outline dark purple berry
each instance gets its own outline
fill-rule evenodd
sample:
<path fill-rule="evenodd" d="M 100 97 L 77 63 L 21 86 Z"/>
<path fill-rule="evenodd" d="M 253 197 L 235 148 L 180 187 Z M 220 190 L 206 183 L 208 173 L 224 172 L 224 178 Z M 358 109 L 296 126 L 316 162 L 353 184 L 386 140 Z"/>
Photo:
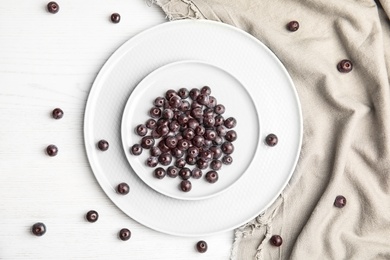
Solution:
<path fill-rule="evenodd" d="M 197 97 L 196 101 L 200 104 L 203 105 L 207 106 L 209 102 L 209 95 L 205 94 L 199 94 Z"/>
<path fill-rule="evenodd" d="M 168 176 L 172 178 L 176 178 L 179 174 L 179 170 L 178 168 L 174 166 L 170 166 L 170 168 L 169 166 L 166 172 Z"/>
<path fill-rule="evenodd" d="M 154 172 L 154 176 L 159 179 L 163 179 L 165 177 L 166 173 L 165 169 L 161 168 L 163 167 L 159 167 L 155 169 Z"/>
<path fill-rule="evenodd" d="M 113 13 L 110 18 L 112 19 L 110 20 L 114 23 L 119 23 L 121 18 L 120 14 L 118 13 Z"/>
<path fill-rule="evenodd" d="M 177 148 L 184 151 L 186 151 L 190 146 L 190 142 L 186 139 L 180 139 L 179 141 L 178 139 Z"/>
<path fill-rule="evenodd" d="M 129 185 L 127 183 L 121 182 L 123 183 L 118 184 L 116 189 L 117 193 L 123 195 L 127 195 L 129 193 L 130 189 Z"/>
<path fill-rule="evenodd" d="M 53 2 L 49 2 L 47 5 L 47 8 L 48 12 L 52 13 L 53 14 L 57 13 L 59 10 L 59 5 L 55 2 L 51 1 Z"/>
<path fill-rule="evenodd" d="M 169 136 L 165 138 L 165 142 L 166 146 L 170 148 L 171 149 L 175 148 L 177 146 L 178 142 L 177 138 L 174 136 Z"/>
<path fill-rule="evenodd" d="M 158 158 L 156 157 L 152 157 L 154 156 L 150 157 L 146 160 L 147 167 L 148 166 L 152 168 L 157 166 L 158 162 Z"/>
<path fill-rule="evenodd" d="M 211 88 L 208 86 L 203 86 L 200 90 L 200 94 L 210 95 L 211 93 Z"/>
<path fill-rule="evenodd" d="M 194 130 L 199 126 L 199 123 L 196 119 L 190 118 L 187 123 L 188 128 L 190 128 Z"/>
<path fill-rule="evenodd" d="M 146 136 L 141 139 L 141 147 L 146 149 L 150 149 L 153 145 L 154 147 L 155 142 L 154 138 L 151 136 Z"/>
<path fill-rule="evenodd" d="M 296 21 L 290 21 L 286 26 L 289 31 L 294 32 L 298 30 L 299 28 L 299 23 Z"/>
<path fill-rule="evenodd" d="M 62 118 L 64 114 L 63 110 L 59 108 L 55 108 L 52 112 L 52 117 L 55 119 L 60 119 Z"/>
<path fill-rule="evenodd" d="M 190 104 L 188 101 L 184 100 L 182 100 L 181 103 L 180 108 L 179 106 L 180 111 L 186 112 L 186 111 L 190 110 L 191 105 Z"/>
<path fill-rule="evenodd" d="M 223 155 L 222 162 L 222 163 L 226 165 L 230 165 L 233 161 L 233 158 L 229 155 L 225 155 L 224 157 Z"/>
<path fill-rule="evenodd" d="M 148 119 L 145 124 L 146 127 L 150 129 L 155 129 L 157 124 L 156 120 L 152 119 Z"/>
<path fill-rule="evenodd" d="M 136 155 L 136 156 L 142 154 L 143 149 L 140 144 L 134 144 L 131 148 L 130 150 L 131 154 Z"/>
<path fill-rule="evenodd" d="M 346 202 L 347 202 L 345 197 L 341 195 L 340 195 L 336 197 L 334 202 L 334 206 L 339 208 L 343 208 L 346 204 Z"/>
<path fill-rule="evenodd" d="M 210 164 L 210 168 L 216 171 L 220 169 L 221 169 L 222 165 L 222 162 L 219 160 L 212 160 Z"/>
<path fill-rule="evenodd" d="M 175 90 L 171 89 L 167 91 L 166 92 L 165 97 L 168 101 L 169 100 L 173 97 L 178 95 L 177 94 Z"/>
<path fill-rule="evenodd" d="M 175 166 L 179 168 L 181 168 L 185 167 L 186 163 L 185 159 L 183 158 L 178 158 L 175 163 Z"/>
<path fill-rule="evenodd" d="M 169 123 L 169 127 L 170 131 L 174 132 L 178 132 L 180 129 L 180 125 L 178 121 L 174 120 Z"/>
<path fill-rule="evenodd" d="M 221 125 L 216 128 L 217 135 L 221 137 L 225 137 L 225 136 L 227 132 L 227 130 L 225 126 L 223 125 Z"/>
<path fill-rule="evenodd" d="M 183 156 L 185 152 L 184 151 L 179 149 L 179 148 L 176 147 L 170 150 L 170 151 L 173 157 L 178 158 L 184 157 Z"/>
<path fill-rule="evenodd" d="M 103 139 L 99 141 L 97 145 L 99 150 L 103 151 L 107 151 L 109 147 L 109 143 L 105 140 L 104 141 Z"/>
<path fill-rule="evenodd" d="M 215 113 L 220 115 L 224 113 L 225 112 L 225 108 L 224 105 L 220 104 L 218 104 L 214 107 L 214 111 Z"/>
<path fill-rule="evenodd" d="M 192 178 L 196 179 L 200 179 L 202 176 L 203 175 L 202 170 L 196 167 L 192 169 Z"/>
<path fill-rule="evenodd" d="M 195 158 L 199 155 L 199 148 L 195 146 L 190 146 L 192 147 L 189 147 L 187 151 L 187 155 L 190 157 Z"/>
<path fill-rule="evenodd" d="M 213 96 L 209 96 L 209 103 L 207 105 L 208 108 L 212 108 L 213 109 L 217 104 L 217 99 Z"/>
<path fill-rule="evenodd" d="M 207 251 L 208 247 L 207 243 L 204 241 L 199 241 L 198 243 L 197 241 L 196 248 L 199 253 L 205 253 Z"/>
<path fill-rule="evenodd" d="M 95 211 L 95 210 L 91 210 L 87 212 L 86 216 L 86 220 L 91 223 L 93 223 L 97 221 L 99 216 L 98 212 Z"/>
<path fill-rule="evenodd" d="M 172 161 L 172 155 L 168 153 L 162 153 L 158 158 L 159 163 L 164 166 L 165 166 L 169 165 Z"/>
<path fill-rule="evenodd" d="M 353 69 L 353 65 L 351 61 L 346 59 L 345 59 L 341 61 L 337 64 L 337 68 L 339 72 L 346 73 L 350 72 Z"/>
<path fill-rule="evenodd" d="M 161 139 L 158 144 L 157 146 L 158 146 L 162 153 L 167 153 L 171 151 L 171 150 L 165 143 L 165 139 Z"/>
<path fill-rule="evenodd" d="M 120 240 L 125 241 L 129 240 L 131 236 L 131 231 L 129 229 L 125 228 L 124 228 L 120 230 L 118 235 L 119 235 Z"/>
<path fill-rule="evenodd" d="M 211 161 L 213 157 L 213 153 L 209 150 L 203 150 L 205 151 L 201 151 L 199 154 L 199 157 L 207 162 Z"/>
<path fill-rule="evenodd" d="M 178 108 L 180 107 L 182 103 L 181 104 L 181 99 L 180 97 L 175 95 L 176 96 L 172 96 L 169 100 L 169 104 L 171 108 Z"/>
<path fill-rule="evenodd" d="M 224 126 L 229 129 L 233 128 L 235 127 L 237 123 L 235 118 L 231 117 L 227 118 L 224 122 Z"/>
<path fill-rule="evenodd" d="M 47 146 L 46 151 L 47 154 L 51 157 L 53 157 L 57 155 L 58 154 L 58 150 L 57 146 L 56 146 L 52 144 L 52 145 Z"/>
<path fill-rule="evenodd" d="M 189 93 L 189 97 L 193 100 L 195 101 L 199 95 L 200 94 L 200 90 L 195 88 L 193 88 Z"/>
<path fill-rule="evenodd" d="M 177 94 L 183 99 L 184 99 L 188 98 L 189 94 L 189 90 L 186 88 L 182 88 L 178 90 Z"/>
<path fill-rule="evenodd" d="M 237 139 L 237 135 L 236 131 L 232 130 L 230 130 L 226 133 L 225 138 L 226 140 L 230 142 L 232 142 L 236 140 Z"/>
<path fill-rule="evenodd" d="M 222 155 L 223 153 L 220 147 L 216 146 L 211 146 L 209 150 L 212 152 L 213 158 L 214 159 L 219 159 Z"/>
<path fill-rule="evenodd" d="M 204 143 L 205 140 L 203 136 L 199 135 L 197 135 L 191 140 L 193 145 L 199 148 L 203 147 Z"/>
<path fill-rule="evenodd" d="M 223 153 L 228 155 L 233 153 L 234 151 L 234 145 L 230 142 L 227 141 L 225 142 L 221 145 L 221 149 Z"/>
<path fill-rule="evenodd" d="M 157 97 L 154 101 L 154 105 L 157 107 L 163 107 L 166 101 L 166 99 L 162 97 Z"/>
<path fill-rule="evenodd" d="M 205 160 L 201 158 L 199 159 L 198 159 L 196 164 L 198 168 L 202 170 L 208 168 L 209 164 L 208 161 Z"/>
<path fill-rule="evenodd" d="M 41 236 L 45 234 L 46 232 L 46 227 L 44 223 L 38 222 L 36 223 L 32 226 L 31 231 L 33 234 L 37 236 Z"/>
<path fill-rule="evenodd" d="M 281 237 L 282 236 L 277 235 L 273 235 L 270 239 L 270 243 L 274 246 L 278 247 L 282 245 L 283 241 Z"/>
<path fill-rule="evenodd" d="M 218 115 L 214 118 L 215 122 L 214 125 L 215 127 L 222 126 L 224 124 L 224 120 L 225 120 L 223 116 L 219 115 Z"/>
<path fill-rule="evenodd" d="M 135 128 L 137 134 L 140 136 L 145 136 L 147 133 L 147 129 L 146 125 L 142 124 L 139 124 L 136 128 L 136 130 Z"/>
<path fill-rule="evenodd" d="M 180 179 L 187 180 L 191 177 L 192 173 L 190 169 L 185 167 L 181 169 L 180 168 L 179 175 L 182 178 Z"/>
<path fill-rule="evenodd" d="M 152 118 L 160 118 L 161 116 L 161 111 L 158 107 L 154 107 L 150 109 L 149 113 Z"/>
<path fill-rule="evenodd" d="M 204 135 L 206 130 L 204 126 L 200 125 L 196 127 L 195 130 L 195 134 L 199 136 L 203 136 Z"/>
<path fill-rule="evenodd" d="M 206 176 L 206 181 L 210 183 L 214 183 L 218 181 L 218 173 L 215 171 L 210 171 L 206 173 L 205 178 Z"/>
<path fill-rule="evenodd" d="M 217 135 L 216 131 L 210 129 L 206 130 L 206 131 L 204 135 L 204 138 L 207 140 L 216 140 L 214 139 L 218 136 Z"/>
<path fill-rule="evenodd" d="M 180 189 L 184 192 L 189 192 L 191 190 L 192 186 L 191 182 L 187 180 L 183 180 L 180 184 Z"/>
<path fill-rule="evenodd" d="M 265 141 L 267 145 L 272 147 L 276 145 L 277 145 L 278 141 L 278 137 L 274 134 L 269 134 L 268 136 L 267 134 Z"/>
<path fill-rule="evenodd" d="M 195 135 L 195 133 L 194 129 L 190 128 L 188 128 L 184 130 L 182 134 L 184 138 L 188 140 L 192 140 Z"/>
<path fill-rule="evenodd" d="M 188 165 L 195 165 L 197 161 L 197 158 L 191 157 L 187 155 L 185 159 Z"/>

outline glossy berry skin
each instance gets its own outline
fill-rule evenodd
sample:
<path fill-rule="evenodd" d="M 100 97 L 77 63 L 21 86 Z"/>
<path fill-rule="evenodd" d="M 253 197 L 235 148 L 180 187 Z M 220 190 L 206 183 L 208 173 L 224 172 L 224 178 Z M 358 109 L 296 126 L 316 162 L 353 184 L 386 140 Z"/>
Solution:
<path fill-rule="evenodd" d="M 154 105 L 157 107 L 163 107 L 166 101 L 167 100 L 163 97 L 157 97 L 154 101 Z"/>
<path fill-rule="evenodd" d="M 167 172 L 166 170 L 168 176 L 172 178 L 176 178 L 179 174 L 179 170 L 178 168 L 174 166 L 170 166 L 169 168 L 168 166 Z"/>
<path fill-rule="evenodd" d="M 99 141 L 97 145 L 99 150 L 103 151 L 107 151 L 109 147 L 109 145 L 108 141 L 102 139 L 102 140 Z"/>
<path fill-rule="evenodd" d="M 214 107 L 214 111 L 215 113 L 220 115 L 224 113 L 225 111 L 225 106 L 221 104 L 219 104 Z"/>
<path fill-rule="evenodd" d="M 210 167 L 210 168 L 216 171 L 220 169 L 221 169 L 222 165 L 222 162 L 219 160 L 213 160 L 212 162 L 211 160 Z"/>
<path fill-rule="evenodd" d="M 207 251 L 208 247 L 208 246 L 206 242 L 202 240 L 202 241 L 197 242 L 196 247 L 196 248 L 199 253 L 205 253 Z"/>
<path fill-rule="evenodd" d="M 234 147 L 232 143 L 227 141 L 225 142 L 221 145 L 221 148 L 223 153 L 228 155 L 233 153 L 234 151 Z"/>
<path fill-rule="evenodd" d="M 185 167 L 181 169 L 180 168 L 179 175 L 182 178 L 180 179 L 186 180 L 190 179 L 192 174 L 191 170 L 188 168 Z"/>
<path fill-rule="evenodd" d="M 353 67 L 353 65 L 351 61 L 346 59 L 345 59 L 341 61 L 337 64 L 337 68 L 339 72 L 343 73 L 347 73 L 351 71 L 352 71 Z"/>
<path fill-rule="evenodd" d="M 161 167 L 159 167 L 155 169 L 154 172 L 154 176 L 159 179 L 163 179 L 166 175 L 166 171 Z"/>
<path fill-rule="evenodd" d="M 143 150 L 144 149 L 140 146 L 142 145 L 136 144 L 134 144 L 131 148 L 130 150 L 131 154 L 138 156 L 138 155 L 142 154 Z"/>
<path fill-rule="evenodd" d="M 183 180 L 180 184 L 180 189 L 184 192 L 188 192 L 192 189 L 192 185 L 190 181 L 186 180 Z"/>
<path fill-rule="evenodd" d="M 118 184 L 116 189 L 117 193 L 123 195 L 127 195 L 129 193 L 130 189 L 129 185 L 128 184 L 123 182 L 123 183 Z"/>
<path fill-rule="evenodd" d="M 120 14 L 116 13 L 113 13 L 110 18 L 113 23 L 119 23 L 121 18 Z"/>
<path fill-rule="evenodd" d="M 63 110 L 59 108 L 55 108 L 52 112 L 52 117 L 55 119 L 60 119 L 62 118 L 64 114 Z"/>
<path fill-rule="evenodd" d="M 199 95 L 200 94 L 200 90 L 195 88 L 194 88 L 190 90 L 189 95 L 190 98 L 195 101 Z"/>
<path fill-rule="evenodd" d="M 86 220 L 91 223 L 93 223 L 97 221 L 99 217 L 98 211 L 97 213 L 95 210 L 91 210 L 87 212 L 86 216 Z"/>
<path fill-rule="evenodd" d="M 41 236 L 45 234 L 46 232 L 46 227 L 44 223 L 38 222 L 36 223 L 32 226 L 31 231 L 33 234 L 37 236 Z"/>
<path fill-rule="evenodd" d="M 278 137 L 274 134 L 270 134 L 266 137 L 265 141 L 267 145 L 272 147 L 277 145 L 278 141 Z"/>
<path fill-rule="evenodd" d="M 145 126 L 149 129 L 155 129 L 157 125 L 157 124 L 156 120 L 152 119 L 148 119 L 145 124 Z"/>
<path fill-rule="evenodd" d="M 277 235 L 273 235 L 270 239 L 270 243 L 274 246 L 278 247 L 282 245 L 283 241 L 281 236 Z"/>
<path fill-rule="evenodd" d="M 208 173 L 207 171 L 205 178 L 206 176 L 206 181 L 210 183 L 214 183 L 218 181 L 218 173 L 215 171 L 209 171 Z"/>
<path fill-rule="evenodd" d="M 341 195 L 340 195 L 336 197 L 334 202 L 334 206 L 338 208 L 343 208 L 346 204 L 347 202 L 345 197 Z"/>
<path fill-rule="evenodd" d="M 237 135 L 236 131 L 232 130 L 230 130 L 226 133 L 225 138 L 226 140 L 230 142 L 232 142 L 236 140 L 237 139 Z"/>
<path fill-rule="evenodd" d="M 237 122 L 235 118 L 231 117 L 227 118 L 224 122 L 224 126 L 229 129 L 234 128 L 236 126 Z"/>
<path fill-rule="evenodd" d="M 179 168 L 183 168 L 186 164 L 186 163 L 185 159 L 181 158 L 180 158 L 176 160 L 175 165 L 175 166 Z"/>
<path fill-rule="evenodd" d="M 124 228 L 120 230 L 118 235 L 119 235 L 120 240 L 125 241 L 129 240 L 131 236 L 131 231 L 129 229 L 125 228 Z"/>
<path fill-rule="evenodd" d="M 158 158 L 153 156 L 151 157 L 149 157 L 146 161 L 146 165 L 152 168 L 157 166 L 158 162 Z"/>
<path fill-rule="evenodd" d="M 159 163 L 164 166 L 165 166 L 169 165 L 172 161 L 172 155 L 168 153 L 162 153 L 158 158 Z"/>
<path fill-rule="evenodd" d="M 189 90 L 186 88 L 181 88 L 177 93 L 182 99 L 187 99 L 185 98 L 189 97 Z"/>
<path fill-rule="evenodd" d="M 202 170 L 196 167 L 192 169 L 192 178 L 196 179 L 200 179 L 201 178 L 203 174 Z"/>
<path fill-rule="evenodd" d="M 56 2 L 52 1 L 53 2 L 49 2 L 47 5 L 47 8 L 48 12 L 52 13 L 53 14 L 58 13 L 59 9 L 59 5 Z"/>
<path fill-rule="evenodd" d="M 150 109 L 149 113 L 151 117 L 157 119 L 161 117 L 161 113 L 162 113 L 160 109 L 158 107 L 154 107 Z"/>
<path fill-rule="evenodd" d="M 299 23 L 296 21 L 290 21 L 286 26 L 286 27 L 289 31 L 294 32 L 298 30 L 299 28 Z"/>
<path fill-rule="evenodd" d="M 141 136 L 145 136 L 147 134 L 147 130 L 148 130 L 146 126 L 147 125 L 141 124 L 139 124 L 136 128 L 135 130 L 138 135 Z"/>
<path fill-rule="evenodd" d="M 57 155 L 58 154 L 58 150 L 57 146 L 53 145 L 49 145 L 46 149 L 46 153 L 51 157 L 53 157 Z"/>
<path fill-rule="evenodd" d="M 232 157 L 229 155 L 225 155 L 224 157 L 223 155 L 222 162 L 222 163 L 226 165 L 230 165 L 233 161 Z"/>
<path fill-rule="evenodd" d="M 155 142 L 153 137 L 151 136 L 146 136 L 141 139 L 141 146 L 142 148 L 149 149 L 153 146 Z"/>

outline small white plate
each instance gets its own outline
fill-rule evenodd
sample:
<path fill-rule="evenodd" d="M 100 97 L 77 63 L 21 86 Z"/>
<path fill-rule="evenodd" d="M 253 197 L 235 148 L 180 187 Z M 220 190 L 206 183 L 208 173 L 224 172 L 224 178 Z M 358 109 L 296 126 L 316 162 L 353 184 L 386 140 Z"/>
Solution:
<path fill-rule="evenodd" d="M 124 151 L 128 160 L 134 171 L 145 183 L 160 193 L 178 199 L 190 200 L 205 199 L 217 195 L 231 187 L 244 173 L 254 158 L 261 160 L 255 157 L 260 133 L 258 113 L 255 105 L 248 91 L 235 77 L 225 70 L 208 63 L 197 61 L 181 61 L 166 65 L 154 71 L 142 80 L 132 92 L 125 108 L 122 121 L 122 139 Z M 212 89 L 211 95 L 215 97 L 219 103 L 225 106 L 226 112 L 222 115 L 226 118 L 233 117 L 238 121 L 234 129 L 238 135 L 238 139 L 233 142 L 235 150 L 232 155 L 234 162 L 230 165 L 224 165 L 218 172 L 219 178 L 216 183 L 210 184 L 205 179 L 205 174 L 209 169 L 203 170 L 203 176 L 200 180 L 191 178 L 192 188 L 190 192 L 184 192 L 178 189 L 181 181 L 180 177 L 157 179 L 153 174 L 154 168 L 148 167 L 145 163 L 150 154 L 146 148 L 140 156 L 135 156 L 130 153 L 130 146 L 140 142 L 141 137 L 135 133 L 135 127 L 139 124 L 144 124 L 149 117 L 148 112 L 153 106 L 154 99 L 159 96 L 164 96 L 165 92 L 170 89 L 178 90 L 183 87 L 190 89 L 199 88 L 206 85 Z M 194 167 L 187 165 L 190 170 Z M 163 166 L 164 170 L 169 166 Z"/>
<path fill-rule="evenodd" d="M 126 214 L 140 223 L 153 229 L 170 234 L 184 236 L 204 236 L 233 229 L 249 221 L 265 210 L 279 195 L 291 178 L 299 156 L 302 137 L 302 119 L 299 101 L 292 80 L 283 65 L 269 49 L 254 37 L 237 28 L 218 22 L 203 20 L 184 20 L 161 24 L 137 35 L 125 43 L 110 57 L 97 76 L 90 91 L 85 112 L 84 133 L 87 156 L 96 179 L 109 198 Z M 188 60 L 196 60 L 212 64 L 237 78 L 249 93 L 261 118 L 259 136 L 253 136 L 253 142 L 257 143 L 256 159 L 251 162 L 244 175 L 228 189 L 216 196 L 200 200 L 182 200 L 163 195 L 151 188 L 142 181 L 130 166 L 123 148 L 121 133 L 121 125 L 124 109 L 133 90 L 147 75 L 161 67 L 171 63 Z M 263 143 L 268 133 L 275 133 L 279 138 L 279 143 L 274 147 L 269 147 Z M 130 185 L 130 193 L 124 196 L 116 193 L 116 186 L 123 181 Z M 111 146 L 104 153 L 95 147 L 99 139 L 106 139 Z M 249 154 L 233 153 L 235 165 Z M 233 107 L 228 105 L 229 113 L 235 114 L 240 111 L 240 104 Z"/>

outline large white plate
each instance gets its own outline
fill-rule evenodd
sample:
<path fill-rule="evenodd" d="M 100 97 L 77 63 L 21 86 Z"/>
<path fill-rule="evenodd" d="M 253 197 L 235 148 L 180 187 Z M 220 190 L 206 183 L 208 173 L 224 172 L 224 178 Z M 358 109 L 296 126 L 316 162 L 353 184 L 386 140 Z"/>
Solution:
<path fill-rule="evenodd" d="M 249 92 L 236 78 L 229 73 L 211 64 L 198 61 L 179 61 L 164 66 L 154 71 L 139 83 L 131 94 L 124 111 L 122 122 L 122 140 L 125 154 L 135 173 L 148 185 L 161 193 L 174 198 L 190 200 L 205 199 L 217 195 L 231 187 L 245 172 L 253 160 L 262 160 L 255 157 L 260 133 L 259 122 L 257 110 Z M 234 129 L 238 134 L 238 140 L 233 142 L 235 148 L 232 158 L 238 160 L 228 166 L 223 166 L 219 172 L 219 180 L 213 184 L 208 183 L 204 178 L 198 179 L 190 179 L 192 186 L 191 192 L 184 192 L 179 189 L 180 178 L 170 178 L 158 179 L 154 177 L 152 168 L 148 167 L 145 163 L 150 154 L 145 148 L 143 153 L 139 156 L 132 155 L 129 148 L 136 143 L 140 143 L 140 137 L 133 131 L 137 125 L 145 122 L 149 117 L 148 112 L 153 106 L 153 102 L 156 97 L 164 95 L 167 90 L 172 89 L 177 90 L 184 86 L 189 89 L 200 88 L 206 85 L 212 88 L 212 94 L 220 104 L 224 104 L 226 112 L 222 115 L 226 118 L 235 117 L 238 123 Z M 210 169 L 204 169 L 204 175 Z M 193 166 L 186 166 L 192 170 Z"/>
<path fill-rule="evenodd" d="M 299 102 L 292 80 L 279 60 L 268 48 L 252 36 L 234 27 L 219 22 L 186 20 L 161 24 L 145 31 L 132 38 L 124 44 L 110 57 L 97 76 L 90 92 L 86 107 L 84 130 L 86 150 L 93 172 L 102 188 L 110 199 L 124 212 L 135 220 L 153 229 L 166 233 L 183 236 L 202 236 L 233 229 L 249 221 L 267 208 L 277 197 L 289 181 L 297 162 L 300 150 L 302 137 L 302 120 Z M 207 62 L 232 74 L 246 87 L 251 89 L 251 94 L 261 118 L 261 136 L 253 136 L 253 142 L 259 141 L 256 160 L 251 163 L 246 172 L 232 187 L 217 196 L 202 200 L 180 200 L 168 197 L 150 188 L 135 174 L 127 161 L 121 142 L 121 119 L 127 101 L 134 87 L 147 75 L 158 68 L 170 63 L 185 60 L 197 60 Z M 272 148 L 261 144 L 268 133 L 276 133 L 280 139 L 278 145 Z M 116 193 L 115 188 L 119 182 L 128 182 L 132 190 L 124 197 Z M 98 151 L 95 144 L 101 139 L 107 139 L 111 145 L 107 152 Z M 234 108 L 239 112 L 239 104 Z M 236 154 L 236 161 L 241 160 Z"/>

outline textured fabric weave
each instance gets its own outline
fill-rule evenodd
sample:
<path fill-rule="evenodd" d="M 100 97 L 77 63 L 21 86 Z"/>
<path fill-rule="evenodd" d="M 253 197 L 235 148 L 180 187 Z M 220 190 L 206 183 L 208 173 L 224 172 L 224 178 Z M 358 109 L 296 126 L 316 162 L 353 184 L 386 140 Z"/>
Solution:
<path fill-rule="evenodd" d="M 209 19 L 233 25 L 255 36 L 269 47 L 285 65 L 295 84 L 301 102 L 304 121 L 303 145 L 297 168 L 288 186 L 269 209 L 251 222 L 237 230 L 232 252 L 232 259 L 244 260 L 253 259 L 390 259 L 390 93 L 389 89 L 390 57 L 390 22 L 386 13 L 390 15 L 390 1 L 358 0 L 158 0 L 157 4 L 162 7 L 170 20 L 185 19 Z M 344 58 L 353 62 L 353 70 L 348 73 L 339 73 L 336 65 Z M 268 242 L 274 233 L 283 237 L 283 244 L 278 248 Z M 340 208 L 333 206 L 337 195 L 344 195 L 347 201 L 345 208 Z M 295 32 L 287 31 L 286 24 L 292 20 L 298 21 L 301 27 Z"/>

